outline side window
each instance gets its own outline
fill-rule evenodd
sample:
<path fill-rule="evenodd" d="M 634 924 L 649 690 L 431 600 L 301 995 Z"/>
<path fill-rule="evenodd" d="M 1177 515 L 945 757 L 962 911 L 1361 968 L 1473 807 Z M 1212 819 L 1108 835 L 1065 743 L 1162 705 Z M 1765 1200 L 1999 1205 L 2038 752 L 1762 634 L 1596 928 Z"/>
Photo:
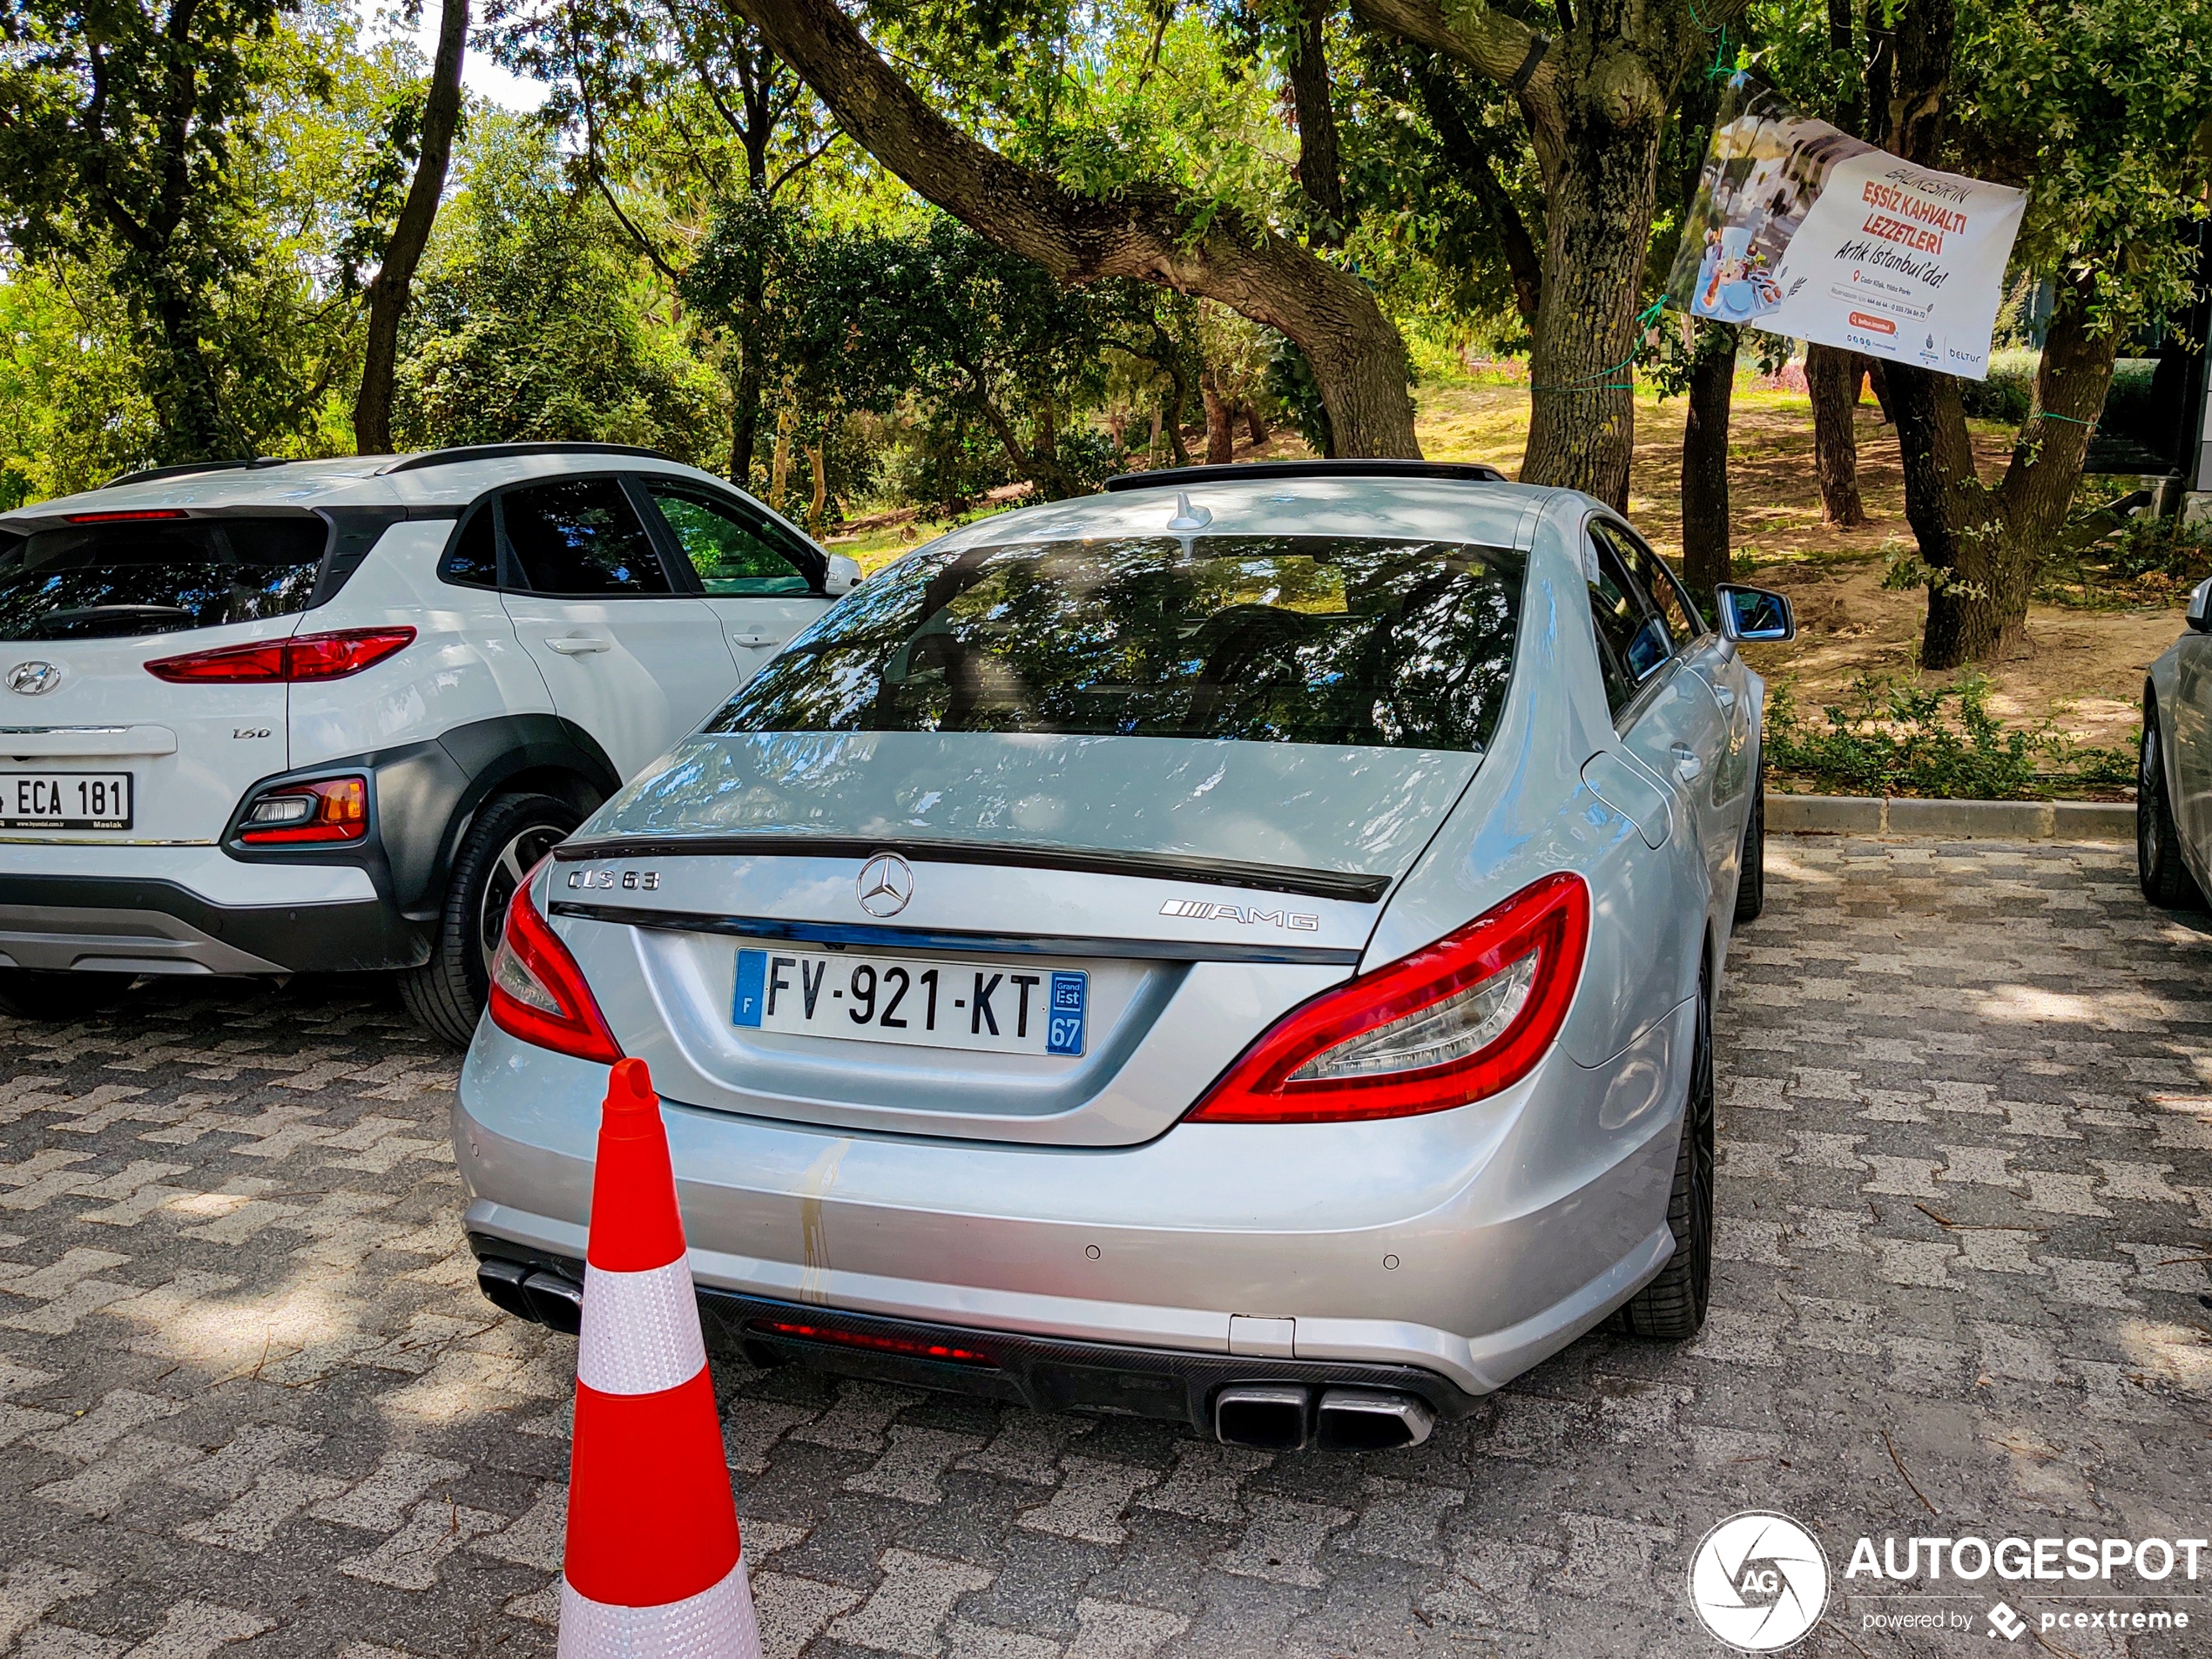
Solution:
<path fill-rule="evenodd" d="M 1615 552 L 1627 570 L 1653 602 L 1676 649 L 1702 636 L 1707 630 L 1671 570 L 1641 541 L 1605 520 L 1592 523 L 1592 532 Z"/>
<path fill-rule="evenodd" d="M 489 501 L 481 503 L 469 516 L 442 559 L 438 570 L 439 579 L 448 583 L 482 588 L 497 588 L 498 580 L 494 511 Z"/>
<path fill-rule="evenodd" d="M 1669 631 L 1638 585 L 1629 577 L 1619 556 L 1607 542 L 1594 536 L 1586 544 L 1586 572 L 1599 651 L 1610 708 L 1616 716 L 1672 653 Z"/>
<path fill-rule="evenodd" d="M 731 597 L 796 596 L 813 592 L 814 584 L 792 560 L 775 546 L 762 531 L 740 522 L 729 509 L 700 492 L 682 489 L 664 482 L 649 482 L 645 487 L 708 595 Z"/>
<path fill-rule="evenodd" d="M 568 479 L 516 489 L 501 496 L 504 529 L 524 586 L 536 592 L 568 597 L 662 596 L 672 591 L 644 528 L 617 479 Z"/>

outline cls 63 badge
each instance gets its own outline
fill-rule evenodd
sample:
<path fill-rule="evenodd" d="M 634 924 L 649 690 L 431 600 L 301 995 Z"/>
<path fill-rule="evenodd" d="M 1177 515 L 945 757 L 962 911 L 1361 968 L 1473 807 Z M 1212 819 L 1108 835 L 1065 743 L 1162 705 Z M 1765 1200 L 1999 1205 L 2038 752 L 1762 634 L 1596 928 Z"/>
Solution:
<path fill-rule="evenodd" d="M 624 871 L 618 873 L 606 869 L 582 869 L 570 871 L 566 883 L 570 889 L 611 890 L 617 887 L 629 890 L 656 890 L 660 884 L 658 871 Z"/>

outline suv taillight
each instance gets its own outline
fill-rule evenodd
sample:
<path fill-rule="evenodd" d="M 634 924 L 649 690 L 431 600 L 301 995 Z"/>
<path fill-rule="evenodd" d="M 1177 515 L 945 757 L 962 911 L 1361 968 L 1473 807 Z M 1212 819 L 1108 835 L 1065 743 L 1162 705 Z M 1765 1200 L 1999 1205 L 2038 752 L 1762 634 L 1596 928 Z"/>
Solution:
<path fill-rule="evenodd" d="M 413 643 L 418 631 L 405 625 L 294 636 L 291 638 L 232 646 L 147 661 L 143 666 L 156 678 L 172 683 L 297 683 L 340 679 L 371 667 Z"/>
<path fill-rule="evenodd" d="M 368 834 L 366 777 L 353 775 L 275 786 L 254 799 L 240 820 L 237 840 L 249 845 L 312 844 L 356 841 Z"/>
<path fill-rule="evenodd" d="M 1241 1056 L 1190 1115 L 1190 1122 L 1278 1123 L 1360 1120 L 1416 1115 L 1454 1108 L 1500 1092 L 1525 1076 L 1548 1049 L 1561 1027 L 1579 981 L 1588 932 L 1589 893 L 1581 877 L 1563 872 L 1538 880 L 1447 937 L 1318 997 L 1284 1017 Z"/>
<path fill-rule="evenodd" d="M 502 940 L 489 968 L 489 1011 L 494 1024 L 514 1037 L 579 1059 L 610 1065 L 624 1056 L 574 959 L 534 907 L 526 878 L 509 904 Z"/>

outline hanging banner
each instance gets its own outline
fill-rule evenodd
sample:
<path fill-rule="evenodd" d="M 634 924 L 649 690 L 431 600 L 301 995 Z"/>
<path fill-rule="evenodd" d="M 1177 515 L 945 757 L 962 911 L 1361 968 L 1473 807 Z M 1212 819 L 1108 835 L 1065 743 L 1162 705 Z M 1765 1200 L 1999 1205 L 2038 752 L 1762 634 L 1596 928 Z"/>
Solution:
<path fill-rule="evenodd" d="M 1770 90 L 1745 82 L 1728 88 L 1669 284 L 1669 303 L 1691 315 L 1816 341 L 1972 379 L 1985 379 L 2006 265 L 2026 202 L 2023 192 L 1913 165 L 1819 120 L 1800 115 Z"/>

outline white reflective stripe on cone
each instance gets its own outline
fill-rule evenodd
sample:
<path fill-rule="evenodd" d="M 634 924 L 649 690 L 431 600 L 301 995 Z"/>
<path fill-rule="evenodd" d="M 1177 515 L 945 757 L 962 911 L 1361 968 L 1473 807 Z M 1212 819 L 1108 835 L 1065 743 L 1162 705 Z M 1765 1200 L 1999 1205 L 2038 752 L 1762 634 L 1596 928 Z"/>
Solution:
<path fill-rule="evenodd" d="M 557 1659 L 760 1659 L 762 1651 L 742 1560 L 725 1577 L 706 1591 L 676 1602 L 641 1608 L 594 1602 L 581 1595 L 563 1577 Z"/>
<path fill-rule="evenodd" d="M 664 1267 L 641 1271 L 608 1271 L 587 1264 L 577 1369 L 578 1380 L 603 1393 L 636 1395 L 658 1393 L 685 1384 L 705 1366 L 705 1357 L 688 1261 L 680 1258 Z"/>

